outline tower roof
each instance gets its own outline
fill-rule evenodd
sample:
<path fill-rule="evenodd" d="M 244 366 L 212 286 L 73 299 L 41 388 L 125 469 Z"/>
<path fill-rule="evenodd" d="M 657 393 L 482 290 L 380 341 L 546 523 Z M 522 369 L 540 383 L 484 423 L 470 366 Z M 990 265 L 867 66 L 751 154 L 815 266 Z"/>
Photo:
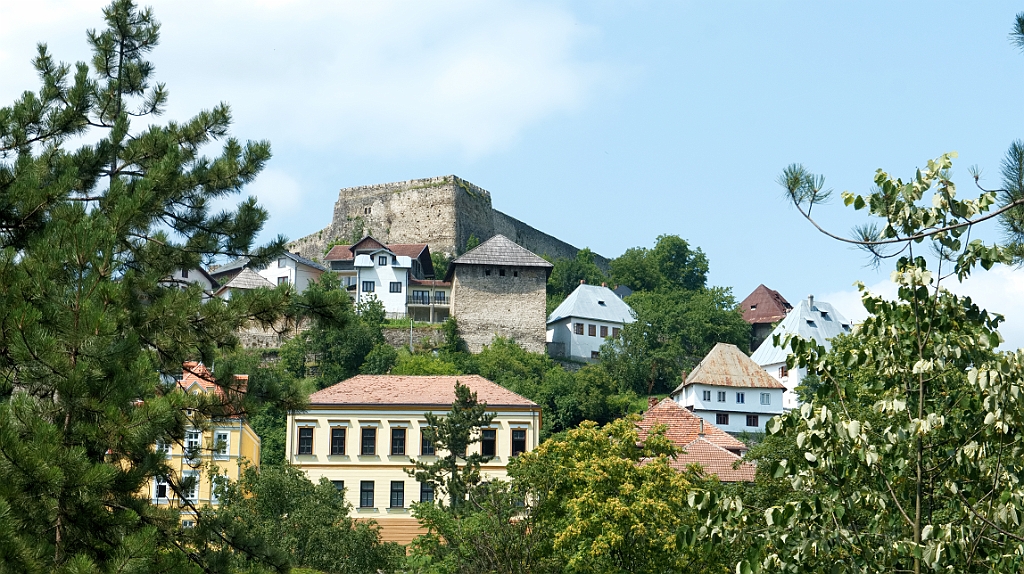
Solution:
<path fill-rule="evenodd" d="M 811 296 L 799 303 L 773 331 L 771 335 L 764 341 L 752 355 L 751 359 L 761 367 L 785 362 L 790 351 L 786 348 L 777 347 L 771 343 L 775 334 L 783 336 L 790 334 L 813 340 L 827 349 L 831 346 L 830 339 L 838 335 L 852 332 L 852 323 L 843 316 L 829 303 L 817 301 Z"/>
<path fill-rule="evenodd" d="M 784 319 L 793 307 L 784 297 L 776 291 L 768 288 L 762 283 L 739 304 L 743 314 L 743 319 L 749 323 L 773 323 Z"/>
<path fill-rule="evenodd" d="M 539 256 L 524 248 L 499 233 L 471 250 L 453 260 L 449 266 L 444 281 L 450 281 L 455 269 L 459 265 L 486 265 L 516 267 L 533 267 L 544 268 L 549 272 L 553 265 Z"/>

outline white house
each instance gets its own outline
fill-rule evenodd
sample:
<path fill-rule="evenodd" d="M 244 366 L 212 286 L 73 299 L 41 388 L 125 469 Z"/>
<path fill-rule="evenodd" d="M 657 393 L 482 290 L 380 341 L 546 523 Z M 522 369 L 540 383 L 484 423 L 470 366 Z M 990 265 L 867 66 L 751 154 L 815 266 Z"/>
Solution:
<path fill-rule="evenodd" d="M 249 268 L 244 268 L 219 288 L 218 288 L 214 295 L 226 300 L 231 299 L 233 293 L 237 291 L 242 291 L 263 288 L 274 288 L 274 285 L 266 279 Z"/>
<path fill-rule="evenodd" d="M 671 398 L 706 421 L 729 433 L 763 432 L 769 418 L 783 413 L 783 394 L 786 387 L 763 370 L 734 344 L 718 343 L 700 363 L 671 394 Z"/>
<path fill-rule="evenodd" d="M 200 267 L 190 269 L 178 269 L 173 272 L 171 276 L 165 279 L 161 283 L 165 286 L 177 286 L 183 289 L 192 284 L 199 284 L 204 293 L 204 300 L 212 298 L 214 292 L 219 288 L 219 284 L 210 273 Z"/>
<path fill-rule="evenodd" d="M 610 289 L 603 284 L 599 286 L 582 283 L 551 313 L 547 320 L 547 338 L 549 353 L 555 356 L 564 356 L 586 360 L 597 359 L 600 347 L 609 338 L 617 338 L 624 325 L 635 321 L 632 309 Z"/>
<path fill-rule="evenodd" d="M 285 251 L 281 256 L 262 269 L 255 269 L 256 273 L 274 285 L 288 284 L 293 286 L 297 293 L 301 293 L 308 287 L 309 283 L 317 280 L 326 269 L 324 266 L 296 254 Z M 224 285 L 240 274 L 243 269 L 252 269 L 249 257 L 241 257 L 233 261 L 211 270 L 211 275 L 219 282 Z"/>
<path fill-rule="evenodd" d="M 434 269 L 427 244 L 383 244 L 369 235 L 352 245 L 336 245 L 325 255 L 325 261 L 359 303 L 373 297 L 382 302 L 389 317 L 402 318 L 409 316 L 418 321 L 443 322 L 449 315 L 451 292 L 451 282 L 434 280 Z"/>
<path fill-rule="evenodd" d="M 773 377 L 785 386 L 786 390 L 784 397 L 783 407 L 788 410 L 798 407 L 800 403 L 795 390 L 807 373 L 803 367 L 790 372 L 785 363 L 791 350 L 773 345 L 773 337 L 780 334 L 780 340 L 790 334 L 813 340 L 827 349 L 831 347 L 830 339 L 838 335 L 852 332 L 852 324 L 829 303 L 814 300 L 812 295 L 797 304 L 752 355 L 751 359 Z"/>

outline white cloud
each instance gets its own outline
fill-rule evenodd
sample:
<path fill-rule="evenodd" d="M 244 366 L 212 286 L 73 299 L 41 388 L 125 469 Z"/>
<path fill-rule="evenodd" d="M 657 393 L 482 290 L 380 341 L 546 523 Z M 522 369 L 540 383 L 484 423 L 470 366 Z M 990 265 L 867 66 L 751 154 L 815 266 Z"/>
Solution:
<path fill-rule="evenodd" d="M 328 3 L 309 0 L 218 1 L 179 0 L 153 2 L 155 16 L 162 24 L 161 44 L 152 54 L 159 80 L 168 82 L 171 95 L 169 115 L 179 118 L 223 100 L 232 103 L 240 133 L 256 133 L 281 145 L 329 146 L 343 152 L 390 157 L 399 154 L 428 155 L 455 152 L 471 157 L 487 154 L 514 143 L 524 130 L 552 116 L 578 110 L 607 77 L 608 67 L 582 60 L 578 50 L 594 33 L 561 7 L 531 2 L 454 0 L 428 3 L 392 1 Z M 49 41 L 57 57 L 68 62 L 88 59 L 84 29 L 102 26 L 102 1 L 0 0 L 0 73 L 15 90 L 0 88 L 4 102 L 37 85 L 28 63 L 37 41 Z"/>
<path fill-rule="evenodd" d="M 1006 350 L 1024 348 L 1024 270 L 1000 266 L 986 272 L 978 270 L 962 284 L 953 279 L 948 279 L 944 284 L 953 292 L 963 296 L 970 296 L 973 302 L 992 313 L 1002 314 L 1005 319 L 999 330 L 1005 341 L 999 348 Z M 855 322 L 861 321 L 867 317 L 867 312 L 862 305 L 859 292 L 852 289 L 821 295 L 820 300 L 831 303 L 849 319 Z M 869 286 L 870 291 L 887 299 L 895 298 L 897 291 L 896 285 L 889 281 L 884 281 Z"/>

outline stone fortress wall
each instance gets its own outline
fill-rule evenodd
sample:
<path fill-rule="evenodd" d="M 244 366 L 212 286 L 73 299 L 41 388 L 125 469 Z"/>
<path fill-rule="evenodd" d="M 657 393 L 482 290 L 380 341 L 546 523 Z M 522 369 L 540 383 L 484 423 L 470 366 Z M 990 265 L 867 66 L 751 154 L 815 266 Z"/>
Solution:
<path fill-rule="evenodd" d="M 496 234 L 502 234 L 536 254 L 553 258 L 573 258 L 578 251 L 576 247 L 538 230 L 519 220 L 493 209 L 490 192 L 453 175 L 341 189 L 334 209 L 332 222 L 322 230 L 289 243 L 287 249 L 304 257 L 322 261 L 328 245 L 334 242 L 351 243 L 368 234 L 385 243 L 428 243 L 432 253 L 441 252 L 451 254 L 463 252 L 471 235 L 483 242 Z M 597 255 L 594 261 L 607 269 L 608 260 Z"/>

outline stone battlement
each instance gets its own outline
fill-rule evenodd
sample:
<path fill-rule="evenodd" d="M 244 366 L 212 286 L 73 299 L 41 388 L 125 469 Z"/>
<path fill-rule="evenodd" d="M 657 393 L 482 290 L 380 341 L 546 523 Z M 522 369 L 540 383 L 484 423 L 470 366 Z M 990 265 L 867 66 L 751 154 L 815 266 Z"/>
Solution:
<path fill-rule="evenodd" d="M 331 224 L 322 230 L 289 243 L 288 250 L 321 262 L 329 244 L 338 242 L 351 243 L 368 234 L 385 243 L 427 243 L 432 251 L 453 254 L 463 252 L 470 237 L 474 236 L 482 242 L 499 233 L 537 254 L 554 258 L 573 258 L 578 251 L 576 247 L 538 230 L 493 208 L 489 191 L 452 175 L 340 189 Z M 607 260 L 597 255 L 596 263 L 607 268 Z"/>

